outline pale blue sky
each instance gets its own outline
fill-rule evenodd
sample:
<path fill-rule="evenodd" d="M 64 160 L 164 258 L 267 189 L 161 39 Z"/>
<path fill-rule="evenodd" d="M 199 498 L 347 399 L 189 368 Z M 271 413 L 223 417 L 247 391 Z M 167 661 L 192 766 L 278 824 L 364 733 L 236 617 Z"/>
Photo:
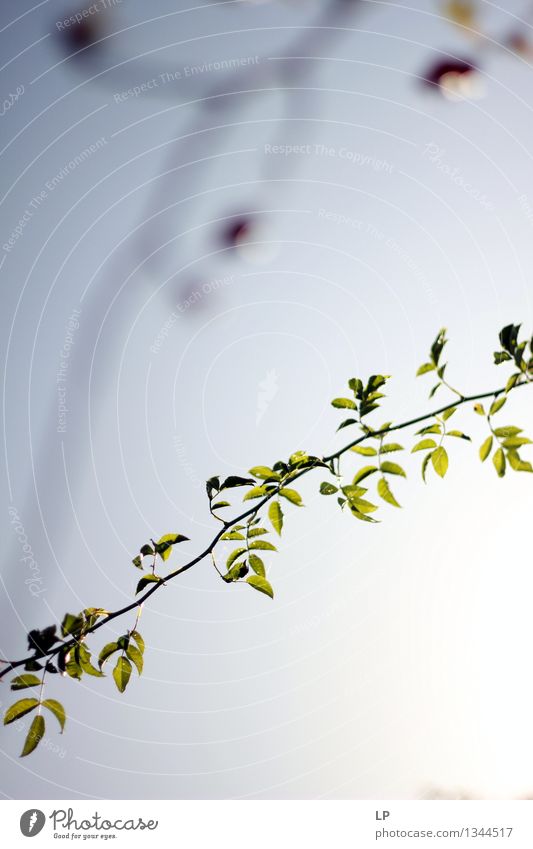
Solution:
<path fill-rule="evenodd" d="M 157 2 L 129 2 L 115 6 L 112 27 L 125 31 L 108 41 L 102 67 L 124 64 L 90 82 L 87 66 L 63 61 L 55 24 L 76 8 L 56 2 L 3 4 L 3 92 L 25 91 L 2 118 L 3 245 L 37 194 L 46 194 L 3 261 L 2 356 L 7 368 L 4 384 L 6 483 L 2 490 L 4 542 L 2 656 L 21 653 L 27 631 L 88 605 L 121 606 L 130 598 L 137 576 L 129 559 L 149 536 L 176 530 L 192 538 L 173 558 L 197 552 L 213 534 L 202 484 L 212 474 L 240 473 L 303 448 L 319 454 L 343 443 L 333 435 L 340 416 L 328 406 L 351 375 L 394 374 L 382 418 L 398 420 L 428 409 L 427 382 L 413 377 L 439 327 L 448 326 L 450 374 L 465 392 L 495 388 L 505 379 L 491 364 L 498 329 L 517 320 L 532 332 L 532 249 L 531 66 L 501 50 L 484 55 L 484 98 L 455 104 L 427 89 L 418 78 L 442 49 L 467 58 L 476 50 L 439 15 L 439 4 L 364 2 L 306 63 L 298 95 L 287 100 L 275 73 L 262 78 L 263 66 L 290 52 L 296 28 L 311 23 L 319 4 L 303 9 L 277 3 L 212 5 L 175 15 L 175 3 Z M 155 596 L 141 618 L 147 649 L 145 675 L 120 697 L 111 680 L 52 681 L 49 695 L 63 700 L 70 718 L 63 738 L 50 723 L 46 746 L 20 762 L 21 734 L 9 728 L 2 734 L 2 794 L 21 798 L 418 797 L 430 786 L 496 797 L 530 792 L 532 690 L 528 670 L 532 642 L 529 526 L 532 481 L 516 475 L 501 480 L 475 456 L 484 434 L 482 422 L 466 409 L 461 420 L 475 445 L 453 444 L 449 477 L 422 485 L 418 458 L 405 458 L 410 477 L 396 486 L 403 511 L 383 507 L 381 524 L 368 527 L 343 515 L 317 493 L 319 474 L 302 486 L 306 510 L 287 509 L 285 534 L 271 563 L 274 602 L 244 587 L 223 586 L 206 562 Z M 185 67 L 256 55 L 248 77 L 265 91 L 236 96 L 201 114 L 195 102 L 224 83 L 216 69 L 186 77 Z M 255 210 L 259 248 L 228 252 L 220 237 L 226 217 Z M 80 310 L 66 385 L 66 433 L 57 433 L 57 377 L 69 316 Z M 42 593 L 32 598 L 8 507 L 16 507 L 40 571 Z M 497 39 L 527 5 L 513 0 L 503 11 L 485 2 L 484 22 Z M 180 71 L 183 78 L 117 102 L 114 95 L 161 74 Z M 510 417 L 533 430 L 531 398 L 516 397 Z M 303 146 L 288 157 L 264 152 L 269 143 Z M 68 163 L 102 137 L 101 147 L 72 169 Z M 70 173 L 51 191 L 45 185 L 66 166 Z"/>

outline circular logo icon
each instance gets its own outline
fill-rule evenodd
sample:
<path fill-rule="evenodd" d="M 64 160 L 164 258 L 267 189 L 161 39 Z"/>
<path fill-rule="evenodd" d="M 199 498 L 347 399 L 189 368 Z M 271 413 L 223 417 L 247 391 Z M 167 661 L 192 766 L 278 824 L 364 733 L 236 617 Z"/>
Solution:
<path fill-rule="evenodd" d="M 20 828 L 23 835 L 27 837 L 33 837 L 40 833 L 44 826 L 46 821 L 45 813 L 37 809 L 30 809 L 23 813 L 20 819 Z"/>

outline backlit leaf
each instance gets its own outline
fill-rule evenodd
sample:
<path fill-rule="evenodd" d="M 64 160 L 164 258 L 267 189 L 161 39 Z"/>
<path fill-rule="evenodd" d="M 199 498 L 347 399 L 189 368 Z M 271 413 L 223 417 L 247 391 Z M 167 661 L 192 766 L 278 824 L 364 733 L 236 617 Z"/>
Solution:
<path fill-rule="evenodd" d="M 281 488 L 278 494 L 297 506 L 302 506 L 302 499 L 300 494 L 296 490 L 288 488 Z"/>
<path fill-rule="evenodd" d="M 271 522 L 275 531 L 280 535 L 282 531 L 283 525 L 283 513 L 280 505 L 278 501 L 271 501 L 269 508 L 268 514 Z"/>
<path fill-rule="evenodd" d="M 3 724 L 6 725 L 11 723 L 19 719 L 36 708 L 40 702 L 35 698 L 26 698 L 16 702 L 8 708 L 4 716 Z"/>
<path fill-rule="evenodd" d="M 448 469 L 448 456 L 446 450 L 443 446 L 440 446 L 435 449 L 431 455 L 432 464 L 437 474 L 442 478 L 444 477 Z"/>
<path fill-rule="evenodd" d="M 437 447 L 437 443 L 433 439 L 427 438 L 429 439 L 424 439 L 419 442 L 412 448 L 411 453 L 414 453 L 418 451 L 431 449 Z"/>
<path fill-rule="evenodd" d="M 273 598 L 274 594 L 271 584 L 269 583 L 267 579 L 257 574 L 246 578 L 246 582 L 255 589 L 267 595 L 271 598 Z"/>
<path fill-rule="evenodd" d="M 118 689 L 121 693 L 124 692 L 131 677 L 132 667 L 130 661 L 122 655 L 118 660 L 113 672 L 113 678 Z"/>
<path fill-rule="evenodd" d="M 11 690 L 15 691 L 31 687 L 37 687 L 41 685 L 41 680 L 37 676 L 30 674 L 26 674 L 15 677 L 11 682 Z"/>
<path fill-rule="evenodd" d="M 248 560 L 250 566 L 255 573 L 260 576 L 265 577 L 265 569 L 264 564 L 261 558 L 254 553 L 250 553 Z"/>
<path fill-rule="evenodd" d="M 35 750 L 45 733 L 45 721 L 43 715 L 39 715 L 34 717 L 27 735 L 22 752 L 20 757 L 25 757 Z"/>
<path fill-rule="evenodd" d="M 158 576 L 152 573 L 146 573 L 140 580 L 137 585 L 136 594 L 137 594 L 147 587 L 149 585 L 153 583 L 160 583 L 162 579 Z"/>
<path fill-rule="evenodd" d="M 401 506 L 397 501 L 391 491 L 388 483 L 383 476 L 378 482 L 377 491 L 381 498 L 390 504 L 396 507 L 400 507 Z"/>
<path fill-rule="evenodd" d="M 501 396 L 495 400 L 491 405 L 489 411 L 489 415 L 493 415 L 499 411 L 503 407 L 507 400 L 506 396 Z"/>
<path fill-rule="evenodd" d="M 493 442 L 493 436 L 488 436 L 484 441 L 480 447 L 479 451 L 479 455 L 482 462 L 486 460 L 490 453 L 492 448 Z"/>
<path fill-rule="evenodd" d="M 350 399 L 346 398 L 336 398 L 331 401 L 331 405 L 336 408 L 341 409 L 356 409 L 356 405 L 354 401 Z"/>
<path fill-rule="evenodd" d="M 276 547 L 271 543 L 265 540 L 253 540 L 249 545 L 250 550 L 264 550 L 277 551 Z"/>
<path fill-rule="evenodd" d="M 505 456 L 502 448 L 498 448 L 493 457 L 493 463 L 497 473 L 499 477 L 503 477 L 505 475 L 506 463 Z"/>
<path fill-rule="evenodd" d="M 63 732 L 65 726 L 66 718 L 66 714 L 63 705 L 55 699 L 47 699 L 41 703 L 45 707 L 52 712 L 57 719 L 61 727 L 61 732 Z"/>

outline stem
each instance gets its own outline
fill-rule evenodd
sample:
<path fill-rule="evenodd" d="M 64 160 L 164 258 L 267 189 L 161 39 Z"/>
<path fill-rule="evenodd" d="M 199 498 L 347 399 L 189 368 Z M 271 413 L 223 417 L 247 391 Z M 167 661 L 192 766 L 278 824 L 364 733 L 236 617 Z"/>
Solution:
<path fill-rule="evenodd" d="M 163 577 L 161 582 L 155 584 L 144 593 L 141 597 L 122 608 L 110 613 L 86 631 L 85 636 L 96 631 L 113 620 L 135 609 L 139 609 L 146 600 L 164 585 L 178 576 L 187 571 L 211 555 L 223 534 L 232 526 L 239 523 L 255 514 L 276 494 L 276 489 L 261 499 L 258 504 L 248 509 L 229 521 L 225 522 L 223 527 L 217 532 L 207 548 L 187 563 Z M 409 427 L 427 420 L 454 407 L 488 398 L 496 398 L 506 391 L 504 386 L 495 390 L 463 397 L 456 401 L 447 404 L 430 413 L 426 413 L 403 422 L 380 430 L 370 431 L 353 440 L 337 451 L 320 459 L 325 463 L 330 464 L 357 445 L 372 437 L 380 436 Z M 0 679 L 13 669 L 21 666 L 33 659 L 33 655 L 9 663 L 0 672 Z M 51 657 L 55 656 L 62 648 L 74 645 L 76 641 L 71 639 L 49 650 L 46 656 Z M 318 466 L 308 466 L 290 476 L 291 482 L 314 470 Z M 528 384 L 529 380 L 523 380 L 515 384 L 515 388 Z"/>
<path fill-rule="evenodd" d="M 47 670 L 45 665 L 45 667 L 43 673 L 43 675 L 39 691 L 39 696 L 38 715 L 42 714 L 41 713 L 42 703 L 42 697 Z"/>
<path fill-rule="evenodd" d="M 223 576 L 216 563 L 215 557 L 213 552 L 209 553 L 211 554 L 212 563 L 219 576 L 223 579 Z"/>

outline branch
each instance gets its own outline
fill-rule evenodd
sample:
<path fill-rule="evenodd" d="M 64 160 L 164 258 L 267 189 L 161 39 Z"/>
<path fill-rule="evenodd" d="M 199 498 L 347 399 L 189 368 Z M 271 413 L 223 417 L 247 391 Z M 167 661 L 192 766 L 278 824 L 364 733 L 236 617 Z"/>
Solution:
<path fill-rule="evenodd" d="M 258 512 L 277 492 L 273 491 L 265 496 L 258 502 L 229 521 L 219 530 L 205 550 L 179 568 L 170 572 L 145 592 L 140 598 L 121 608 L 110 613 L 85 631 L 84 636 L 94 633 L 101 627 L 133 610 L 137 609 L 162 587 L 199 563 L 211 554 L 223 535 L 232 527 Z M 366 440 L 404 429 L 431 419 L 449 410 L 473 402 L 478 402 L 487 398 L 496 398 L 506 392 L 506 386 L 494 390 L 462 397 L 431 412 L 423 414 L 400 423 L 378 430 L 370 430 L 356 439 L 348 443 L 336 452 L 321 458 L 322 463 L 330 463 Z M 1 661 L 7 664 L 0 672 L 0 679 L 12 670 L 24 665 L 35 657 L 31 655 L 16 661 Z M 53 658 L 59 651 L 68 647 L 74 647 L 79 641 L 72 639 L 62 643 L 46 652 L 43 657 Z M 296 480 L 321 466 L 311 465 L 291 475 L 290 482 Z M 531 383 L 527 378 L 517 382 L 513 388 Z"/>

